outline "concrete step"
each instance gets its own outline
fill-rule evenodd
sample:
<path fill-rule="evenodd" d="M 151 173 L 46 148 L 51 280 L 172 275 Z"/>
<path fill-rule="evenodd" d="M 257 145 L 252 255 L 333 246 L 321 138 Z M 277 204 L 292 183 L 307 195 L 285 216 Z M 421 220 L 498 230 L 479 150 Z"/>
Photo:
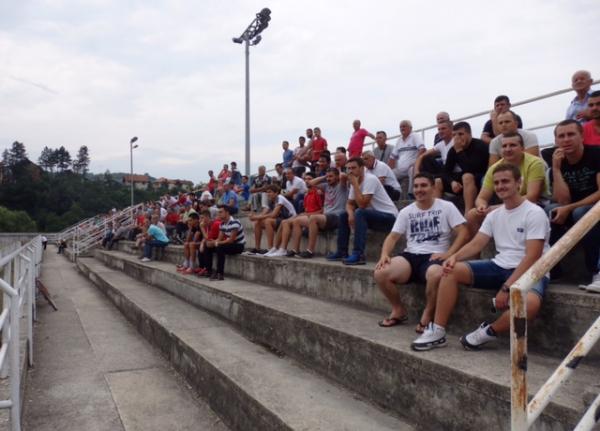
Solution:
<path fill-rule="evenodd" d="M 389 305 L 375 284 L 373 277 L 374 264 L 349 267 L 337 262 L 329 262 L 322 258 L 305 259 L 297 258 L 270 258 L 240 255 L 227 258 L 226 273 L 248 281 L 279 287 L 318 298 L 342 302 L 358 307 L 389 312 Z M 573 285 L 551 284 L 547 293 L 541 313 L 528 332 L 530 350 L 558 357 L 565 356 L 600 314 L 600 295 L 585 292 Z M 471 330 L 482 322 L 495 320 L 495 315 L 491 310 L 494 292 L 478 289 L 463 287 L 451 324 L 455 331 L 464 332 Z M 416 284 L 411 284 L 400 289 L 402 300 L 407 305 L 411 320 L 417 322 L 425 303 L 424 286 Z M 183 248 L 179 246 L 170 246 L 165 249 L 164 260 L 173 263 L 180 263 L 183 259 Z M 119 250 L 133 254 L 139 253 L 130 242 L 119 242 Z M 591 350 L 590 357 L 600 358 L 600 345 Z M 506 337 L 504 343 L 509 343 Z"/>
<path fill-rule="evenodd" d="M 78 266 L 110 299 L 147 339 L 164 353 L 175 367 L 208 402 L 212 409 L 218 413 L 233 430 L 413 430 L 408 423 L 363 401 L 356 395 L 333 384 L 291 360 L 245 338 L 225 322 L 161 290 L 149 286 L 144 277 L 131 277 L 118 270 L 110 269 L 95 259 L 78 259 Z M 170 278 L 170 274 L 155 272 L 153 276 Z"/>
<path fill-rule="evenodd" d="M 508 428 L 510 413 L 510 362 L 508 349 L 492 346 L 481 353 L 465 352 L 457 341 L 457 335 L 450 336 L 449 347 L 428 352 L 416 353 L 409 348 L 415 336 L 412 324 L 383 330 L 376 323 L 384 313 L 358 309 L 292 292 L 242 280 L 228 279 L 222 282 L 213 282 L 177 273 L 172 265 L 166 262 L 142 263 L 133 256 L 120 252 L 97 251 L 96 257 L 112 268 L 118 269 L 134 278 L 165 290 L 193 304 L 217 314 L 238 326 L 248 337 L 290 356 L 384 407 L 407 416 L 421 428 L 453 430 L 476 429 L 504 430 Z M 575 376 L 549 406 L 534 429 L 572 429 L 582 412 L 584 388 L 596 380 L 597 369 L 586 364 L 579 367 Z M 529 387 L 533 394 L 550 375 L 561 360 L 532 353 L 529 357 Z"/>

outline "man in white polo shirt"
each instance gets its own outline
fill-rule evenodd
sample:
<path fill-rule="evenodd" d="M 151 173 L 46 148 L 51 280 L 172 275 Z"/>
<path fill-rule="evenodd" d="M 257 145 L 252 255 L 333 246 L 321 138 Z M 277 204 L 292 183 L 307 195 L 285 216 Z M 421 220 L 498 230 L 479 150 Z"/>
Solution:
<path fill-rule="evenodd" d="M 419 156 L 427 150 L 420 136 L 412 132 L 412 123 L 408 120 L 402 120 L 400 123 L 400 129 L 401 135 L 398 139 L 389 159 L 388 164 L 393 170 L 397 178 L 402 185 L 405 195 L 412 192 L 412 178 L 416 161 Z"/>
<path fill-rule="evenodd" d="M 367 172 L 372 174 L 379 178 L 392 201 L 397 201 L 400 197 L 401 191 L 401 187 L 392 170 L 387 164 L 383 163 L 376 159 L 372 151 L 365 151 L 362 155 Z"/>
<path fill-rule="evenodd" d="M 379 179 L 365 170 L 363 158 L 352 158 L 346 163 L 347 175 L 347 181 L 349 185 L 349 193 L 345 211 L 339 215 L 339 222 L 337 244 L 337 251 L 328 255 L 327 260 L 340 260 L 347 265 L 357 265 L 366 263 L 364 253 L 368 228 L 375 230 L 389 232 L 395 221 L 398 210 L 389 197 Z M 352 254 L 348 256 L 350 229 L 354 229 L 354 245 Z"/>

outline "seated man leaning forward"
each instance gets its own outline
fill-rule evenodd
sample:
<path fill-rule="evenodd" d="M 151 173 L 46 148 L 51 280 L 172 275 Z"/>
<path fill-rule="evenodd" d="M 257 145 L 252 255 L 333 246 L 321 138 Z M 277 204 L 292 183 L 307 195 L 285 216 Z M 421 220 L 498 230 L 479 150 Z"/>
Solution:
<path fill-rule="evenodd" d="M 498 334 L 510 330 L 509 289 L 542 255 L 547 248 L 550 228 L 548 219 L 543 209 L 529 201 L 520 194 L 521 182 L 521 174 L 519 168 L 511 164 L 503 163 L 496 166 L 493 171 L 494 190 L 503 203 L 502 205 L 486 217 L 480 230 L 472 240 L 444 262 L 443 267 L 444 272 L 439 285 L 437 296 L 434 321 L 427 327 L 423 334 L 412 343 L 412 349 L 420 351 L 446 345 L 446 326 L 457 300 L 459 292 L 459 284 L 469 285 L 478 288 L 498 290 L 495 299 L 496 310 L 504 310 L 501 316 L 491 324 L 484 322 L 474 331 L 464 336 L 460 340 L 465 349 L 478 349 L 486 343 L 495 340 Z M 545 276 L 527 292 L 526 306 L 528 320 L 533 320 L 540 310 L 545 290 L 549 280 Z M 491 260 L 462 261 L 481 251 L 493 237 L 498 254 Z"/>
<path fill-rule="evenodd" d="M 327 260 L 342 260 L 345 265 L 357 265 L 366 263 L 364 254 L 368 228 L 379 231 L 389 232 L 395 221 L 398 210 L 388 195 L 379 179 L 366 171 L 363 158 L 351 158 L 346 164 L 349 189 L 348 200 L 346 206 L 346 211 L 340 214 L 339 221 L 337 244 L 337 251 L 328 255 Z M 354 229 L 354 247 L 351 255 L 347 257 L 350 229 Z"/>
<path fill-rule="evenodd" d="M 260 248 L 263 229 L 267 234 L 268 251 L 265 253 L 272 253 L 278 250 L 274 246 L 275 233 L 278 229 L 281 222 L 284 220 L 295 216 L 296 212 L 294 207 L 290 201 L 280 194 L 280 187 L 276 184 L 272 184 L 267 187 L 267 195 L 269 204 L 269 208 L 268 212 L 249 216 L 250 221 L 254 222 L 255 246 L 250 252 L 252 254 L 262 254 Z"/>
<path fill-rule="evenodd" d="M 421 334 L 433 318 L 435 307 L 437 289 L 442 273 L 442 262 L 458 250 L 466 241 L 468 235 L 464 218 L 453 203 L 435 198 L 434 176 L 424 172 L 414 176 L 413 184 L 416 201 L 400 211 L 391 232 L 385 239 L 379 261 L 376 266 L 374 276 L 377 285 L 392 305 L 392 309 L 389 317 L 379 322 L 379 326 L 386 327 L 394 326 L 407 320 L 407 313 L 401 301 L 396 284 L 405 284 L 412 281 L 426 284 L 426 305 L 416 329 Z M 395 245 L 402 235 L 406 235 L 407 243 L 406 250 L 396 257 L 391 258 Z M 454 231 L 456 237 L 451 246 L 451 235 Z"/>

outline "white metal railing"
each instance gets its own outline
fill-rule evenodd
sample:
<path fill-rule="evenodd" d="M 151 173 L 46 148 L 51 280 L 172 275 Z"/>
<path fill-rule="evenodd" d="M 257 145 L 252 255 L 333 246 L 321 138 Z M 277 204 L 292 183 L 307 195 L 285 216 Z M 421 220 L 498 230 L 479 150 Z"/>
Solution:
<path fill-rule="evenodd" d="M 96 218 L 89 219 L 79 224 L 75 228 L 72 243 L 72 258 L 73 260 L 86 251 L 100 243 L 108 231 L 109 225 L 115 226 L 117 222 L 122 226 L 130 226 L 134 224 L 135 220 L 135 215 L 138 209 L 142 208 L 143 204 L 141 203 L 136 205 L 128 207 L 112 215 L 100 219 Z"/>
<path fill-rule="evenodd" d="M 559 262 L 581 239 L 596 223 L 600 222 L 600 202 L 597 202 L 575 225 L 568 230 L 562 238 L 510 287 L 510 321 L 511 325 L 510 334 L 511 356 L 511 430 L 516 431 L 525 431 L 533 424 L 561 386 L 574 371 L 579 363 L 591 349 L 600 337 L 600 317 L 596 320 L 543 386 L 528 404 L 527 377 L 527 329 L 526 296 L 529 289 Z M 600 401 L 600 394 L 582 418 L 576 429 L 580 431 L 590 431 L 598 419 L 595 413 Z"/>
<path fill-rule="evenodd" d="M 2 344 L 0 348 L 0 375 L 4 378 L 9 376 L 10 396 L 7 400 L 0 400 L 0 408 L 10 408 L 11 431 L 20 431 L 21 403 L 20 395 L 21 391 L 20 372 L 20 320 L 23 314 L 26 318 L 28 351 L 28 365 L 33 366 L 33 322 L 35 318 L 35 281 L 40 271 L 40 265 L 42 258 L 42 250 L 41 237 L 38 236 L 21 247 L 0 259 L 0 271 L 3 275 L 0 279 L 0 290 L 3 294 L 3 303 L 0 315 L 0 327 L 2 331 Z"/>

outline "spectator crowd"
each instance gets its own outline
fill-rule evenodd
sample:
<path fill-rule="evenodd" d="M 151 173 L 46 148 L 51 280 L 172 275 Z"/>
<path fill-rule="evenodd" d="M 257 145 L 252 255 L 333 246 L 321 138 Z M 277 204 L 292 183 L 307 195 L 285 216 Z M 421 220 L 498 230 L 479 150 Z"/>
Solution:
<path fill-rule="evenodd" d="M 426 305 L 415 329 L 418 334 L 411 347 L 417 351 L 445 346 L 447 325 L 458 297 L 460 284 L 495 291 L 495 308 L 503 312 L 495 322 L 484 324 L 459 339 L 466 349 L 478 349 L 509 329 L 509 288 L 600 199 L 600 91 L 592 91 L 592 77 L 588 71 L 576 71 L 571 80 L 576 95 L 568 107 L 566 117 L 554 127 L 554 145 L 542 148 L 535 133 L 526 129 L 526 122 L 513 110 L 506 94 L 496 97 L 488 120 L 477 138 L 468 121 L 454 122 L 446 111 L 436 114 L 437 132 L 429 150 L 408 119 L 399 122 L 399 136 L 394 144 L 389 143 L 386 131 L 368 132 L 358 119 L 353 121 L 348 145 L 331 148 L 319 127 L 308 128 L 292 149 L 288 140 L 282 142 L 282 163 L 277 163 L 271 176 L 263 165 L 252 178 L 240 174 L 234 161 L 223 167 L 216 177 L 211 170 L 205 191 L 164 197 L 157 203 L 150 203 L 138 212 L 133 229 L 112 228 L 104 240 L 107 247 L 122 238 L 136 239 L 146 262 L 152 259 L 154 249 L 161 249 L 171 242 L 183 244 L 184 259 L 176 270 L 216 280 L 224 279 L 226 256 L 244 252 L 246 243 L 243 225 L 236 216 L 243 213 L 253 225 L 254 246 L 244 253 L 261 258 L 284 257 L 314 258 L 320 232 L 334 232 L 338 246 L 325 259 L 339 262 L 346 266 L 366 264 L 365 251 L 370 230 L 387 233 L 373 276 L 392 311 L 378 324 L 386 329 L 405 322 L 408 314 L 398 291 L 410 281 L 425 285 Z M 596 223 L 581 241 L 589 282 L 581 288 L 600 294 L 600 223 Z M 549 275 L 543 276 L 527 294 L 528 319 L 534 319 L 540 310 L 549 281 L 562 276 L 560 263 Z M 492 239 L 497 253 L 492 259 L 480 259 L 481 252 Z M 398 256 L 393 252 L 402 237 L 407 245 Z M 373 147 L 364 148 L 367 136 L 375 141 Z M 302 236 L 307 236 L 306 247 L 301 250 Z M 218 257 L 213 270 L 213 255 Z"/>

